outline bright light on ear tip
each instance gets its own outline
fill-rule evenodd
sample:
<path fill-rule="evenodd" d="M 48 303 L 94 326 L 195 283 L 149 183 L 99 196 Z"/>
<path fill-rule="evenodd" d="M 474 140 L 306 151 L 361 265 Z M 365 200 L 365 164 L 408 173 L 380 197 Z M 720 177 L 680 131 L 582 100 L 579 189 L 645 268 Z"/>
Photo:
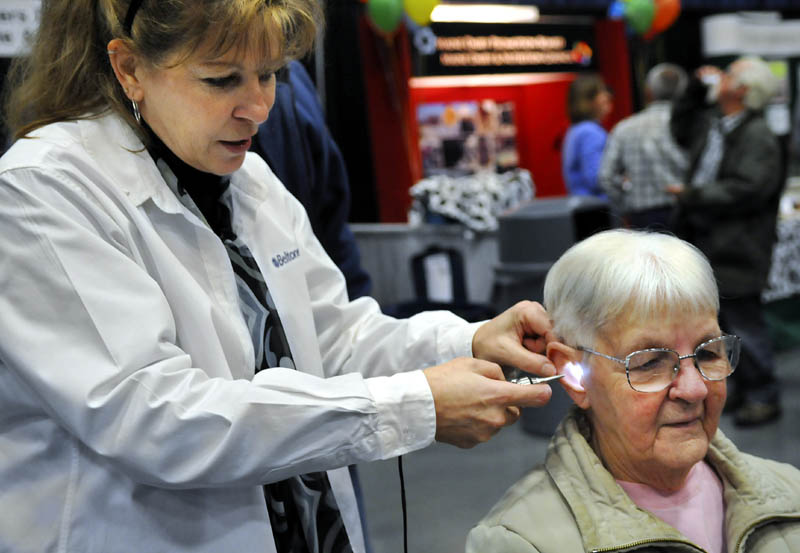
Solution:
<path fill-rule="evenodd" d="M 564 371 L 566 375 L 565 380 L 569 381 L 570 384 L 581 389 L 583 388 L 582 384 L 582 380 L 584 373 L 584 369 L 580 364 L 576 363 L 569 362 L 564 365 Z"/>
<path fill-rule="evenodd" d="M 484 23 L 530 23 L 538 21 L 539 17 L 538 7 L 532 6 L 509 5 L 503 4 L 450 4 L 440 3 L 434 7 L 430 17 L 432 22 L 461 22 Z"/>

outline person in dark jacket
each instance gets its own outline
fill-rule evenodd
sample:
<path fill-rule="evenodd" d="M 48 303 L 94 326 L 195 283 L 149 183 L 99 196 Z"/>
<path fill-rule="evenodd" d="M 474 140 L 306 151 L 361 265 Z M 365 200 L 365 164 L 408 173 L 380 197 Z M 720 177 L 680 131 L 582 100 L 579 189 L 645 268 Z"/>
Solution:
<path fill-rule="evenodd" d="M 265 159 L 276 175 L 291 193 L 302 203 L 308 214 L 314 232 L 325 250 L 345 276 L 349 298 L 353 299 L 370 294 L 371 279 L 361 265 L 359 251 L 353 234 L 347 223 L 350 205 L 349 181 L 344 160 L 326 125 L 313 82 L 302 64 L 293 60 L 278 75 L 275 102 L 267 120 L 261 124 L 257 135 L 253 137 L 252 150 Z"/>
<path fill-rule="evenodd" d="M 679 200 L 675 233 L 697 246 L 709 259 L 719 282 L 721 301 L 720 317 L 725 327 L 742 338 L 742 361 L 733 378 L 734 387 L 726 408 L 733 411 L 735 424 L 742 426 L 763 424 L 780 417 L 779 393 L 775 375 L 772 346 L 762 312 L 761 295 L 770 269 L 772 249 L 776 239 L 777 208 L 785 177 L 785 171 L 779 143 L 768 127 L 763 115 L 763 108 L 777 90 L 777 80 L 765 62 L 755 57 L 743 57 L 732 63 L 725 72 L 713 67 L 701 67 L 673 109 L 671 130 L 678 144 L 687 149 L 690 160 L 686 183 L 669 187 Z"/>

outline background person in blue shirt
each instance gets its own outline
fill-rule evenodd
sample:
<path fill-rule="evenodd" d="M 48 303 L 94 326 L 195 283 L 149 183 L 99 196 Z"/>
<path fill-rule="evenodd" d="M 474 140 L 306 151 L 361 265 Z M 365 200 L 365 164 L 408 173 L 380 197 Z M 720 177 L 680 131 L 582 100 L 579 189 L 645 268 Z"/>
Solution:
<path fill-rule="evenodd" d="M 605 194 L 598 182 L 598 176 L 607 135 L 607 131 L 599 124 L 612 110 L 612 94 L 599 76 L 592 74 L 578 76 L 571 84 L 568 91 L 567 105 L 568 113 L 571 124 L 564 139 L 562 151 L 562 170 L 567 191 L 572 195 L 589 195 L 606 198 Z"/>

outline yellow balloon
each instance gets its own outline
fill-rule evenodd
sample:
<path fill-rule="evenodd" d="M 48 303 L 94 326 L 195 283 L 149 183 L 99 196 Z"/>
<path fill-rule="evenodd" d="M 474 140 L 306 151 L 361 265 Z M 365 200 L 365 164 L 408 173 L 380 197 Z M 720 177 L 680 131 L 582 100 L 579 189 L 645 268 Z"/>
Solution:
<path fill-rule="evenodd" d="M 427 26 L 430 22 L 431 13 L 436 5 L 438 5 L 439 0 L 404 0 L 404 8 L 409 17 L 416 23 L 422 26 Z"/>

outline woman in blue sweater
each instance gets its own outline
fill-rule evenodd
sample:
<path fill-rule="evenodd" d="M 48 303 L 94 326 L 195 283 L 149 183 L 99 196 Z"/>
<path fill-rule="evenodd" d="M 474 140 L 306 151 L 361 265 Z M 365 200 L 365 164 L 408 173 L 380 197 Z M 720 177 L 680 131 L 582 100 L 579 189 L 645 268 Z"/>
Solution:
<path fill-rule="evenodd" d="M 570 86 L 568 93 L 568 113 L 571 123 L 564 140 L 562 152 L 562 167 L 564 179 L 568 192 L 572 195 L 591 195 L 603 198 L 607 197 L 597 182 L 607 131 L 599 124 L 612 110 L 612 95 L 601 78 L 595 75 L 580 75 Z"/>

